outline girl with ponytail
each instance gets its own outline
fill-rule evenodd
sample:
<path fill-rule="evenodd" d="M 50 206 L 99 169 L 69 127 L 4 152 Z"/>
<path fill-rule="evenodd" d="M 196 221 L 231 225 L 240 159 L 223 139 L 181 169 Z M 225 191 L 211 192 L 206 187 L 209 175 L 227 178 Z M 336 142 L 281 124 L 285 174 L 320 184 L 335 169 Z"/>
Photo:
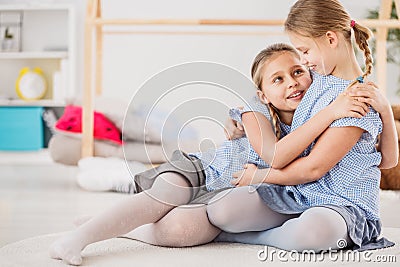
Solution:
<path fill-rule="evenodd" d="M 397 164 L 398 158 L 397 137 L 390 105 L 381 106 L 372 104 L 371 99 L 365 100 L 375 92 L 363 89 L 356 92 L 356 88 L 366 84 L 368 76 L 372 70 L 372 61 L 371 52 L 367 41 L 372 34 L 369 30 L 353 20 L 337 0 L 298 0 L 291 9 L 285 23 L 285 28 L 290 40 L 301 56 L 301 63 L 307 66 L 311 71 L 313 82 L 297 107 L 290 128 L 290 134 L 304 124 L 315 118 L 327 106 L 343 94 L 355 95 L 357 100 L 363 100 L 372 106 L 366 116 L 336 119 L 298 158 L 282 166 L 262 169 L 252 164 L 247 164 L 243 170 L 233 175 L 238 179 L 233 182 L 240 186 L 249 185 L 254 181 L 263 182 L 255 188 L 262 204 L 282 216 L 274 216 L 282 224 L 277 227 L 265 227 L 264 231 L 254 233 L 255 225 L 245 224 L 252 216 L 247 213 L 240 227 L 232 227 L 242 218 L 244 211 L 233 212 L 219 220 L 214 218 L 224 210 L 235 209 L 239 199 L 244 199 L 251 193 L 234 189 L 229 196 L 207 208 L 210 221 L 225 232 L 218 236 L 217 241 L 236 242 L 269 245 L 288 250 L 320 250 L 347 248 L 358 250 L 374 249 L 392 246 L 393 243 L 384 238 L 379 238 L 381 231 L 381 223 L 379 215 L 379 201 L 380 167 L 389 167 Z M 261 122 L 261 118 L 246 112 L 241 117 L 247 136 L 254 149 L 262 156 L 263 131 L 254 130 L 255 119 Z M 351 41 L 352 37 L 364 54 L 365 60 L 364 71 L 358 64 Z M 290 151 L 275 148 L 274 161 Z M 376 148 L 377 138 L 380 133 L 382 138 L 381 147 L 382 155 Z M 267 91 L 262 90 L 258 93 L 261 99 L 268 100 Z M 261 217 L 263 208 L 259 207 L 254 213 Z M 273 118 L 277 110 L 271 107 L 270 112 Z M 266 221 L 273 216 L 264 216 L 264 227 Z M 283 116 L 279 107 L 279 119 Z M 383 128 L 382 119 L 385 125 L 385 131 L 381 132 Z M 276 129 L 278 124 L 272 119 Z M 296 218 L 285 219 L 289 215 Z M 269 77 L 263 76 L 263 80 Z"/>

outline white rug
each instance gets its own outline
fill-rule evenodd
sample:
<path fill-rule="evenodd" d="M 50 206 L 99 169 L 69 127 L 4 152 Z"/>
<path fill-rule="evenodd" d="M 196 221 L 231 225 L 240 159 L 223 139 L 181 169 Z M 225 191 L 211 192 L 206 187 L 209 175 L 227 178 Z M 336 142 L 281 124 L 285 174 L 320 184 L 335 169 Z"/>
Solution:
<path fill-rule="evenodd" d="M 88 246 L 83 253 L 84 258 L 82 266 L 167 266 L 202 266 L 227 266 L 231 267 L 240 266 L 276 266 L 282 263 L 298 266 L 318 265 L 323 266 L 361 266 L 365 264 L 376 267 L 378 262 L 392 262 L 391 264 L 385 263 L 389 266 L 397 266 L 400 261 L 400 228 L 383 228 L 383 235 L 396 243 L 394 247 L 385 249 L 365 252 L 357 254 L 349 254 L 345 252 L 341 252 L 334 254 L 325 254 L 322 260 L 320 255 L 311 255 L 290 253 L 272 248 L 268 248 L 268 258 L 264 259 L 266 254 L 259 252 L 265 250 L 265 246 L 246 245 L 242 244 L 212 243 L 201 246 L 186 248 L 169 248 L 153 246 L 127 239 L 120 238 L 104 241 Z M 54 266 L 66 266 L 63 262 L 49 258 L 47 251 L 49 245 L 62 234 L 52 234 L 26 239 L 6 246 L 0 249 L 0 266 L 4 267 L 19 266 L 31 266 L 35 267 Z"/>
<path fill-rule="evenodd" d="M 381 200 L 400 200 L 400 190 L 380 190 L 380 196 Z"/>

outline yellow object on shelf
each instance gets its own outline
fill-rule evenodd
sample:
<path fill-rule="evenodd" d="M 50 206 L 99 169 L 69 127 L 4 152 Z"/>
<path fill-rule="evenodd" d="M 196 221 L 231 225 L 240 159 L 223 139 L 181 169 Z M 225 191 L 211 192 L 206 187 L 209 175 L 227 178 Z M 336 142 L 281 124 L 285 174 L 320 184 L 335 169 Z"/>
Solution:
<path fill-rule="evenodd" d="M 37 67 L 32 70 L 26 67 L 21 70 L 19 76 L 16 82 L 16 90 L 17 94 L 21 99 L 29 101 L 30 100 L 38 100 L 44 97 L 46 93 L 47 88 L 47 84 L 45 78 L 41 69 Z"/>

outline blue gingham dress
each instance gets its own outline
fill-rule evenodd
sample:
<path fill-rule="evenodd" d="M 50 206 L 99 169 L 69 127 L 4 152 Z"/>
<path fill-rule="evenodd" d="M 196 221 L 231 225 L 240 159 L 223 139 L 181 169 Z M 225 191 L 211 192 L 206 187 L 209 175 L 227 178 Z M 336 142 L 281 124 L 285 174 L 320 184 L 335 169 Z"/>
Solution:
<path fill-rule="evenodd" d="M 352 149 L 328 172 L 320 179 L 312 183 L 295 186 L 288 186 L 287 190 L 293 193 L 296 200 L 306 206 L 312 206 L 324 204 L 331 204 L 343 206 L 353 206 L 361 210 L 367 220 L 379 220 L 379 193 L 380 171 L 378 167 L 381 161 L 381 154 L 376 150 L 375 146 L 378 134 L 382 132 L 382 123 L 378 113 L 372 109 L 367 115 L 361 118 L 345 118 L 337 120 L 330 125 L 330 127 L 340 127 L 353 126 L 361 128 L 364 132 L 361 137 Z M 295 112 L 291 129 L 293 131 L 307 121 L 313 116 L 333 101 L 339 94 L 345 90 L 350 82 L 333 76 L 323 76 L 313 72 L 313 83 Z M 314 145 L 314 142 L 303 152 L 301 156 L 307 156 Z"/>

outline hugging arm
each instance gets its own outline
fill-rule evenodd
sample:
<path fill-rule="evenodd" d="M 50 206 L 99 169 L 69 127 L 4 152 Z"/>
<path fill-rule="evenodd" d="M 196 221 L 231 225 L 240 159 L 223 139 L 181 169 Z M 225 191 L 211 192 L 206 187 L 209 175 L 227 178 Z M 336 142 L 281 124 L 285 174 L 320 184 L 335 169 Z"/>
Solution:
<path fill-rule="evenodd" d="M 363 129 L 352 126 L 347 127 L 340 127 L 328 128 L 320 137 L 308 156 L 297 159 L 284 168 L 282 169 L 263 169 L 257 170 L 261 172 L 263 171 L 265 176 L 263 182 L 284 185 L 294 185 L 306 183 L 318 180 L 327 172 L 335 166 L 351 149 L 357 142 L 363 133 Z M 258 175 L 262 175 L 260 172 Z"/>
<path fill-rule="evenodd" d="M 356 97 L 362 101 L 372 106 L 380 115 L 382 122 L 383 128 L 378 145 L 377 149 L 382 153 L 382 159 L 379 168 L 386 169 L 394 167 L 398 164 L 399 150 L 398 141 L 398 137 L 393 114 L 390 103 L 387 99 L 379 90 L 375 83 L 369 82 L 365 84 L 359 84 L 350 90 L 350 96 Z"/>
<path fill-rule="evenodd" d="M 282 168 L 292 161 L 298 156 L 333 122 L 333 119 L 328 116 L 318 114 L 312 119 L 298 129 L 279 140 L 276 137 L 269 120 L 265 116 L 260 113 L 254 112 L 248 112 L 243 114 L 242 119 L 249 142 L 260 157 L 269 164 L 273 168 L 278 169 Z"/>
<path fill-rule="evenodd" d="M 247 112 L 242 115 L 242 120 L 246 133 L 248 139 L 253 148 L 265 162 L 269 163 L 272 168 L 277 169 L 283 168 L 295 159 L 319 136 L 328 128 L 331 123 L 337 119 L 345 117 L 353 117 L 360 118 L 370 110 L 365 103 L 359 102 L 344 94 L 340 94 L 335 101 L 319 112 L 304 124 L 278 141 L 272 129 L 270 121 L 262 114 L 257 112 Z"/>
<path fill-rule="evenodd" d="M 254 164 L 248 164 L 244 170 L 237 172 L 233 175 L 236 179 L 232 179 L 232 184 L 236 186 L 245 186 L 250 184 L 267 183 L 282 185 L 295 185 L 307 183 L 315 181 L 319 179 L 342 159 L 351 149 L 357 142 L 363 133 L 363 129 L 352 126 L 340 127 L 328 128 L 320 137 L 308 156 L 299 158 L 295 160 L 285 167 L 281 169 L 268 168 L 262 169 L 258 169 Z"/>
<path fill-rule="evenodd" d="M 381 152 L 382 156 L 381 165 L 380 163 L 379 168 L 383 169 L 387 169 L 395 167 L 398 163 L 399 152 L 398 137 L 393 116 L 392 110 L 390 108 L 385 115 L 381 113 L 381 115 L 383 126 L 383 130 L 381 134 L 380 139 L 378 146 L 378 150 Z"/>

